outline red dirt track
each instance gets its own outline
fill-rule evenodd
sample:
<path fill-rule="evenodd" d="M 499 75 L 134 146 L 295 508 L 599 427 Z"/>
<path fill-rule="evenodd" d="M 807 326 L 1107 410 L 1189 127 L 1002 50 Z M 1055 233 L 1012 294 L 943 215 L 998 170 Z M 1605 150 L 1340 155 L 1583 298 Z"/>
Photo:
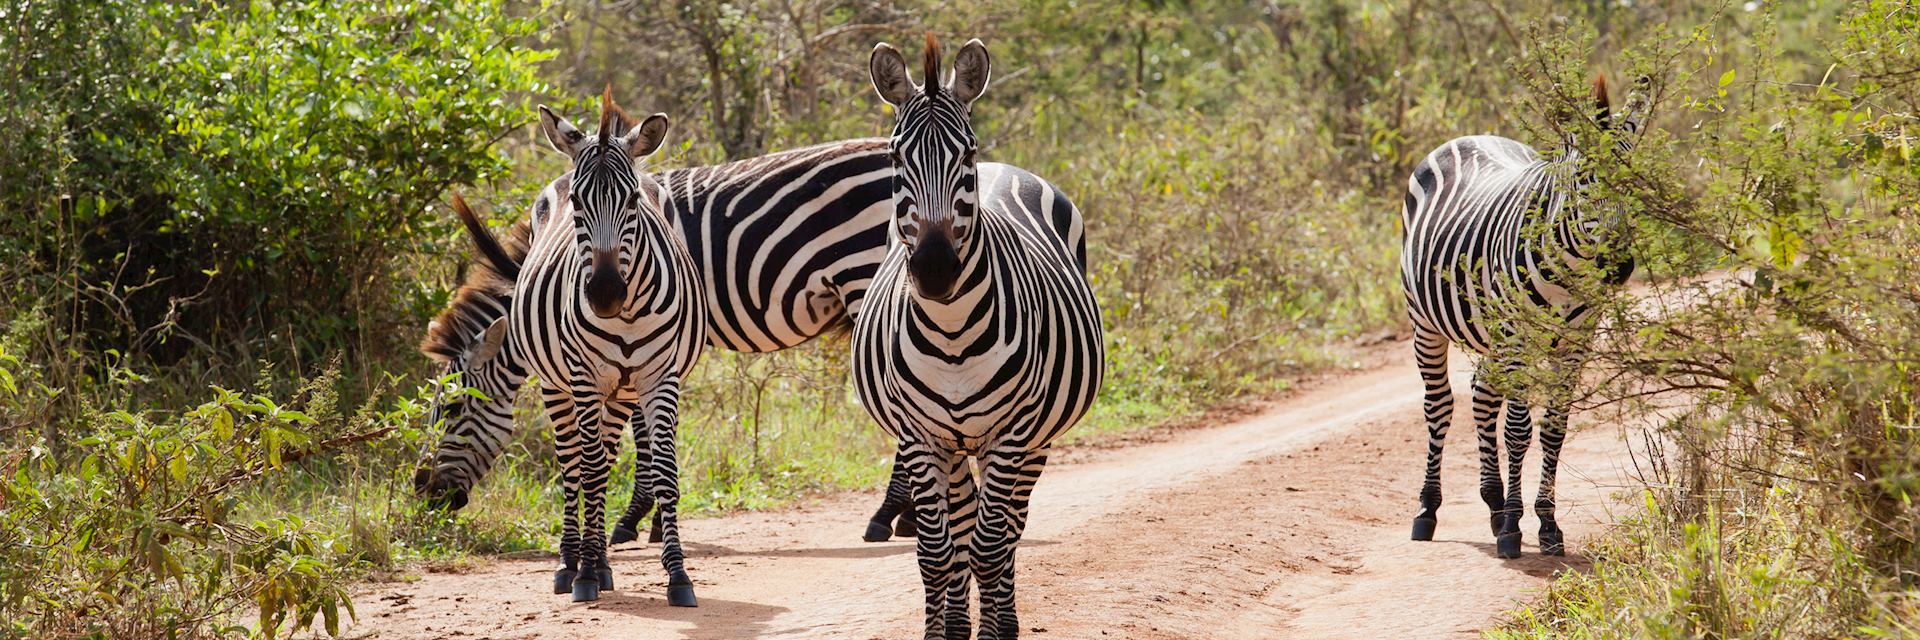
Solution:
<path fill-rule="evenodd" d="M 1027 537 L 1019 553 L 1018 593 L 1023 635 L 1029 638 L 1399 638 L 1472 637 L 1536 592 L 1556 569 L 1586 567 L 1582 542 L 1621 510 L 1614 502 L 1631 469 L 1623 425 L 1595 424 L 1596 414 L 1576 413 L 1560 471 L 1559 518 L 1569 537 L 1569 557 L 1538 556 L 1533 517 L 1525 519 L 1526 553 L 1518 560 L 1495 559 L 1485 510 L 1477 496 L 1477 455 L 1467 417 L 1470 358 L 1453 354 L 1456 413 L 1444 471 L 1448 489 L 1435 542 L 1408 541 L 1425 451 L 1419 383 L 1408 342 L 1369 350 L 1372 366 L 1315 380 L 1245 417 L 1186 429 L 1156 431 L 1127 445 L 1058 452 L 1036 489 Z M 681 525 L 701 607 L 668 608 L 655 546 L 625 545 L 612 554 L 618 589 L 587 605 L 549 593 L 555 556 L 503 558 L 466 573 L 427 574 L 417 581 L 370 585 L 355 597 L 359 620 L 344 635 L 371 638 L 622 639 L 919 638 L 923 616 L 919 576 L 911 542 L 863 543 L 858 537 L 879 496 L 871 492 L 826 498 L 788 509 L 686 521 Z M 1537 444 L 1530 453 L 1525 485 L 1529 504 L 1537 483 Z"/>

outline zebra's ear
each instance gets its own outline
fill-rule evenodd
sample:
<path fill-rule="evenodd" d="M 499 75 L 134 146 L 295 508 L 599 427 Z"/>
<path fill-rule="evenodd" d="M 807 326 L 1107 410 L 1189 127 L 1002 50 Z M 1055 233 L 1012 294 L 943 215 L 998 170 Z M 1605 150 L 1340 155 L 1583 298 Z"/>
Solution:
<path fill-rule="evenodd" d="M 573 158 L 587 137 L 573 125 L 544 105 L 538 105 L 542 133 L 553 148 Z"/>
<path fill-rule="evenodd" d="M 1646 75 L 1641 75 L 1636 78 L 1627 96 L 1623 113 L 1623 123 L 1630 127 L 1632 131 L 1637 132 L 1651 112 L 1652 78 Z"/>
<path fill-rule="evenodd" d="M 663 113 L 657 113 L 648 117 L 639 125 L 620 139 L 630 158 L 639 158 L 649 155 L 658 149 L 663 143 L 669 128 L 669 118 Z"/>
<path fill-rule="evenodd" d="M 876 91 L 883 100 L 896 107 L 903 105 L 912 95 L 915 89 L 903 57 L 898 51 L 883 41 L 876 45 L 870 57 L 870 67 L 871 81 Z"/>
<path fill-rule="evenodd" d="M 950 93 L 961 103 L 968 106 L 985 92 L 990 76 L 990 60 L 984 44 L 978 39 L 973 39 L 964 45 L 955 59 L 953 77 L 949 84 Z"/>
<path fill-rule="evenodd" d="M 467 362 L 468 370 L 475 370 L 485 365 L 499 353 L 504 342 L 507 326 L 507 319 L 503 317 L 497 319 L 484 330 L 481 342 Z"/>

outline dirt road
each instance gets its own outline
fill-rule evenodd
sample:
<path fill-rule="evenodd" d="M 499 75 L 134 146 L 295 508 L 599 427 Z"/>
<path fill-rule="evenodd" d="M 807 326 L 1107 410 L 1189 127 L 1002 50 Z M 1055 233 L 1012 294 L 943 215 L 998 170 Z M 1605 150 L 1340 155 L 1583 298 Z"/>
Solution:
<path fill-rule="evenodd" d="M 1030 638 L 1419 638 L 1472 636 L 1537 591 L 1556 569 L 1586 567 L 1582 541 L 1611 519 L 1629 466 L 1624 428 L 1577 414 L 1560 473 L 1560 518 L 1572 555 L 1552 559 L 1536 554 L 1533 517 L 1523 523 L 1528 543 L 1520 560 L 1497 560 L 1478 496 L 1473 435 L 1461 414 L 1446 450 L 1446 503 L 1435 542 L 1408 541 L 1425 448 L 1418 381 L 1406 342 L 1369 349 L 1366 368 L 1314 380 L 1251 415 L 1221 424 L 1157 432 L 1125 446 L 1071 450 L 1058 455 L 1039 483 L 1018 570 L 1021 622 Z M 795 508 L 684 522 L 690 570 L 699 587 L 699 609 L 668 608 L 655 547 L 627 546 L 613 553 L 618 587 L 597 603 L 576 605 L 550 591 L 553 556 L 500 560 L 465 574 L 429 574 L 416 582 L 376 585 L 355 598 L 360 620 L 349 635 L 379 638 L 918 638 L 921 626 L 921 590 L 911 542 L 861 543 L 858 536 L 878 496 L 868 493 L 834 497 Z M 1465 414 L 1469 359 L 1455 353 L 1456 413 Z M 1525 477 L 1529 503 L 1537 480 L 1537 446 Z"/>

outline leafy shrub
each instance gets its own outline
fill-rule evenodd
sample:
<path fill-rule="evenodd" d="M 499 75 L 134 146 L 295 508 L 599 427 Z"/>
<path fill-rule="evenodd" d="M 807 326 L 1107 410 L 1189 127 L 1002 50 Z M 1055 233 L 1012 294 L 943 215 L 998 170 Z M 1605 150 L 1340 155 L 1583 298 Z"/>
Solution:
<path fill-rule="evenodd" d="M 0 49 L 29 72 L 6 78 L 9 100 L 0 121 L 0 149 L 19 152 L 0 191 L 0 227 L 8 230 L 6 265 L 11 277 L 38 287 L 22 295 L 51 299 L 71 296 L 82 337 L 95 352 L 111 348 L 170 362 L 197 345 L 209 350 L 263 350 L 317 362 L 330 349 L 353 353 L 405 344 L 390 335 L 433 301 L 409 300 L 392 281 L 407 254 L 450 227 L 429 209 L 448 185 L 498 178 L 507 169 L 491 145 L 527 119 L 515 95 L 538 87 L 532 71 L 543 54 L 515 46 L 535 33 L 535 22 L 506 13 L 503 0 L 277 2 L 171 4 L 119 0 L 102 3 L 12 3 L 6 12 L 47 29 L 14 28 L 0 35 Z"/>
<path fill-rule="evenodd" d="M 171 418 L 120 411 L 99 411 L 80 423 L 90 435 L 70 443 L 63 455 L 39 444 L 0 459 L 6 477 L 0 491 L 0 599 L 0 634 L 24 637 L 222 637 L 252 634 L 228 622 L 257 609 L 257 629 L 271 636 L 288 623 L 302 629 L 317 620 L 331 633 L 352 607 L 342 581 L 352 576 L 353 558 L 342 558 L 341 543 L 293 514 L 246 518 L 239 497 L 264 478 L 290 473 L 301 460 L 335 454 L 364 442 L 413 433 L 404 426 L 418 418 L 418 402 L 387 411 L 364 410 L 350 422 L 334 415 L 330 375 L 307 383 L 292 405 L 218 388 L 213 399 Z"/>

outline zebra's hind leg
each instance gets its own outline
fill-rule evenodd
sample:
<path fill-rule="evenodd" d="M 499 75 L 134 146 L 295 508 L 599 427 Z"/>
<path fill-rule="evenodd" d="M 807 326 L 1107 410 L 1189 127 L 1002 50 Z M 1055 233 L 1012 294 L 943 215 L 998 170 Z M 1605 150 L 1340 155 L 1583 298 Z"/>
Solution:
<path fill-rule="evenodd" d="M 1503 558 L 1518 558 L 1521 552 L 1522 535 L 1519 525 L 1524 509 L 1521 492 L 1521 476 L 1524 459 L 1532 438 L 1532 427 L 1529 406 L 1517 396 L 1507 399 L 1505 434 L 1505 445 L 1508 457 L 1506 499 L 1503 510 L 1504 519 L 1496 536 L 1496 556 Z"/>
<path fill-rule="evenodd" d="M 1441 504 L 1441 462 L 1445 439 L 1451 424 L 1454 401 L 1448 376 L 1448 340 L 1438 332 L 1422 328 L 1416 323 L 1413 342 L 1417 365 L 1425 388 L 1423 408 L 1429 436 L 1427 461 L 1423 486 L 1420 496 L 1420 509 L 1413 521 L 1412 540 L 1431 541 L 1437 526 L 1437 512 Z"/>
<path fill-rule="evenodd" d="M 978 521 L 973 532 L 969 557 L 979 590 L 980 606 L 979 640 L 1013 640 L 1020 634 L 1015 602 L 1015 576 L 1016 554 L 1027 520 L 1030 495 L 1046 463 L 1047 452 L 995 451 L 981 460 Z"/>
<path fill-rule="evenodd" d="M 1541 478 L 1534 508 L 1540 523 L 1539 544 L 1544 555 L 1559 556 L 1565 555 L 1564 536 L 1556 521 L 1554 500 L 1558 458 L 1565 436 L 1568 418 L 1566 409 L 1560 406 L 1548 407 L 1543 417 L 1540 436 L 1542 451 Z"/>
<path fill-rule="evenodd" d="M 1474 381 L 1472 410 L 1480 463 L 1480 495 L 1489 510 L 1490 534 L 1497 537 L 1505 520 L 1504 497 L 1504 486 L 1500 475 L 1499 444 L 1500 410 L 1506 399 L 1495 390 L 1489 378 L 1492 371 L 1489 361 L 1483 360 L 1477 368 Z"/>
<path fill-rule="evenodd" d="M 627 508 L 613 529 L 610 544 L 617 545 L 635 541 L 640 537 L 636 526 L 653 511 L 654 501 L 649 489 L 651 468 L 651 450 L 646 441 L 647 426 L 643 422 L 632 429 L 636 439 L 635 448 L 633 492 Z M 648 543 L 659 543 L 661 539 L 660 520 L 655 512 Z"/>
<path fill-rule="evenodd" d="M 884 542 L 895 536 L 914 537 L 913 517 L 911 513 L 911 489 L 901 452 L 896 451 L 889 483 L 881 505 L 869 522 L 862 539 L 867 542 Z"/>
<path fill-rule="evenodd" d="M 580 569 L 580 533 L 578 515 L 581 504 L 579 455 L 581 446 L 580 437 L 574 418 L 574 402 L 569 393 L 550 388 L 542 388 L 543 405 L 554 430 L 556 454 L 561 467 L 561 478 L 563 493 L 562 530 L 560 549 L 562 567 L 554 573 L 553 594 L 569 594 Z"/>
<path fill-rule="evenodd" d="M 675 435 L 677 428 L 677 406 L 680 394 L 679 380 L 671 377 L 661 381 L 647 402 L 646 410 L 650 421 L 648 444 L 651 449 L 652 477 L 651 493 L 654 499 L 662 532 L 660 561 L 668 576 L 668 604 L 678 607 L 698 607 L 694 586 L 685 568 L 685 559 L 677 522 L 678 476 Z"/>

